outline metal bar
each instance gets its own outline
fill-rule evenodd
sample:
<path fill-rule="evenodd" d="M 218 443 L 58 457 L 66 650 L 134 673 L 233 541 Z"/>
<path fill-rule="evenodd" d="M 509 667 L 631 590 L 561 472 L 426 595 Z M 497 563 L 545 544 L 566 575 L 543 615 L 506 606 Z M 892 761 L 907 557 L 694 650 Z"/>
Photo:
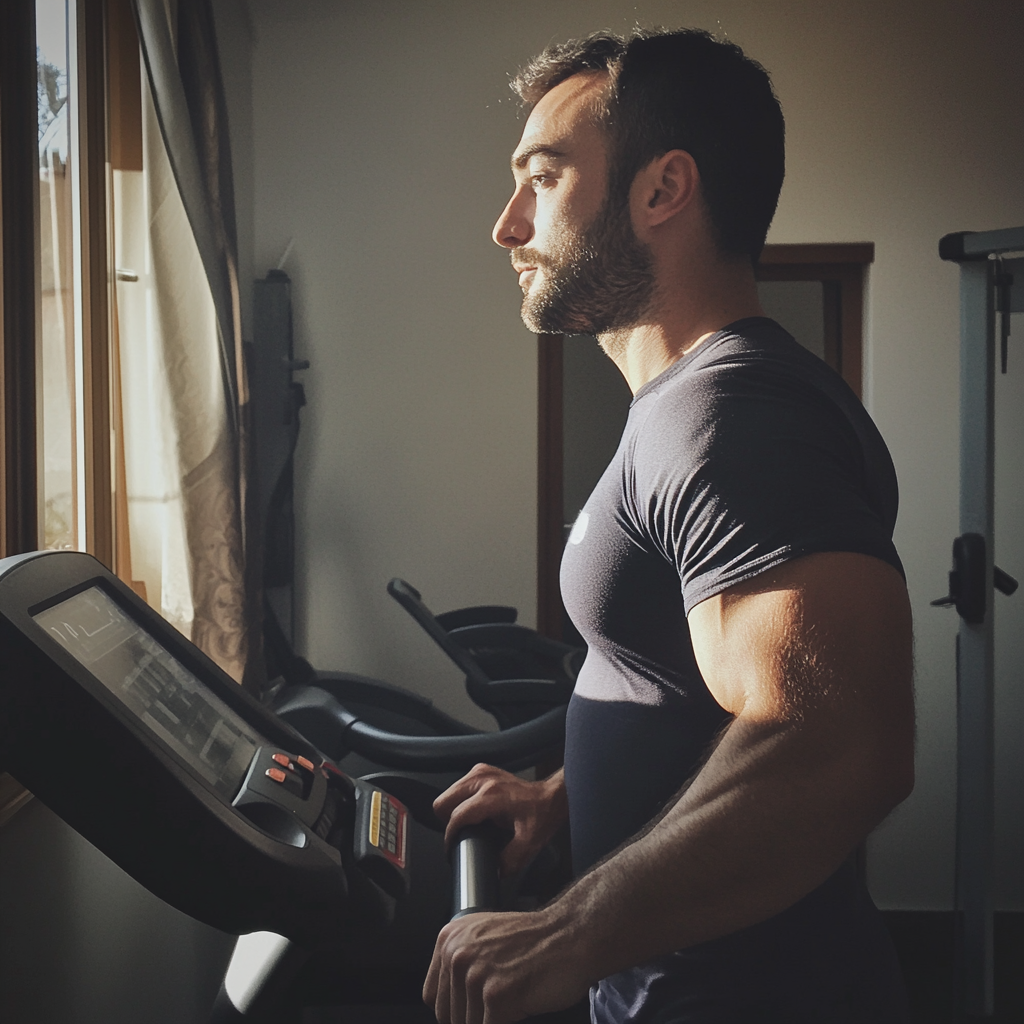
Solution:
<path fill-rule="evenodd" d="M 994 498 L 994 307 L 992 297 L 991 260 L 961 263 L 960 532 L 982 534 L 986 543 L 986 607 L 984 621 L 973 625 L 961 619 L 958 642 L 958 727 L 956 892 L 960 921 L 960 958 L 963 1011 L 972 1016 L 987 1016 L 993 1013 L 993 952 L 992 895 L 994 808 L 993 663 L 994 640 L 992 611 Z"/>
<path fill-rule="evenodd" d="M 983 258 L 991 254 L 1018 251 L 1024 251 L 1024 227 L 1018 227 L 982 232 L 966 232 L 963 237 L 963 253 L 966 258 Z"/>
<path fill-rule="evenodd" d="M 1003 272 L 1012 276 L 1013 280 L 1009 288 L 1010 313 L 1017 313 L 1024 312 L 1024 258 L 1016 258 L 1002 261 Z"/>

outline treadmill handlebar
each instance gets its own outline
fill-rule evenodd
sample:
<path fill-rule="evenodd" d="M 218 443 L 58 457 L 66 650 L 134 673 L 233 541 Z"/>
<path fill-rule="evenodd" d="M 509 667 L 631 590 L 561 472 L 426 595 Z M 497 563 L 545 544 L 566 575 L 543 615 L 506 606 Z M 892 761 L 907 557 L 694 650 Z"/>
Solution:
<path fill-rule="evenodd" d="M 474 913 L 499 910 L 500 904 L 499 869 L 499 851 L 511 834 L 489 821 L 467 826 L 457 834 L 451 850 L 453 893 L 452 920 Z"/>
<path fill-rule="evenodd" d="M 330 694 L 316 686 L 295 688 L 275 709 L 276 713 L 331 757 L 342 747 L 395 768 L 437 772 L 467 770 L 482 761 L 512 770 L 535 764 L 539 756 L 555 749 L 564 741 L 566 707 L 557 707 L 528 722 L 502 731 L 450 736 L 410 736 L 381 730 L 361 720 Z"/>

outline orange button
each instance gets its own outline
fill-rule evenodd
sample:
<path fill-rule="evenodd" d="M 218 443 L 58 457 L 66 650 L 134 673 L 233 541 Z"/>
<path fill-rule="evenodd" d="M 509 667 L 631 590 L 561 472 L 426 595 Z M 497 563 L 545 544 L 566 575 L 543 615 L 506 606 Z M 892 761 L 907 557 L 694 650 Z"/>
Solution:
<path fill-rule="evenodd" d="M 308 759 L 302 756 L 296 757 L 296 762 L 302 767 L 310 771 L 313 771 L 315 767 L 313 763 Z"/>
<path fill-rule="evenodd" d="M 290 758 L 285 753 L 276 753 L 272 755 L 272 759 L 278 764 L 288 769 L 291 765 Z"/>
<path fill-rule="evenodd" d="M 280 783 L 284 782 L 287 774 L 279 768 L 270 768 L 266 770 L 266 775 L 274 781 Z"/>

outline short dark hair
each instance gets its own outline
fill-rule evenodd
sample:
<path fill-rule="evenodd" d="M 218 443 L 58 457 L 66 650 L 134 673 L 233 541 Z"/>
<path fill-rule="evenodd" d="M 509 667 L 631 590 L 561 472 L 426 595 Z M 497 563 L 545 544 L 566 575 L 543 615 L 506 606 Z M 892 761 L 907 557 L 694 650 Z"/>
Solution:
<path fill-rule="evenodd" d="M 609 199 L 623 201 L 637 172 L 655 158 L 675 148 L 690 152 L 700 172 L 703 194 L 720 251 L 726 256 L 745 256 L 757 262 L 778 202 L 784 174 L 784 119 L 767 71 L 733 43 L 722 42 L 702 30 L 638 30 L 628 38 L 604 32 L 549 47 L 524 67 L 510 84 L 529 108 L 548 91 L 576 73 L 596 70 L 609 73 L 609 86 L 602 114 L 612 142 Z"/>

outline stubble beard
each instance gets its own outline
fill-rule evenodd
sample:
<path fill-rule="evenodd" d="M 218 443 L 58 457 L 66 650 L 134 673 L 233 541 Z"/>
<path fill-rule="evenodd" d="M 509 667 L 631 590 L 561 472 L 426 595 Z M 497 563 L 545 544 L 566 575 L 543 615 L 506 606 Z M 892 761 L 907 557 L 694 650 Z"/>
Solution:
<path fill-rule="evenodd" d="M 521 313 L 524 324 L 536 334 L 597 335 L 606 351 L 618 345 L 624 332 L 642 323 L 654 304 L 655 278 L 651 251 L 634 234 L 627 202 L 614 203 L 609 199 L 587 227 L 580 232 L 567 228 L 552 253 L 546 254 L 524 247 L 512 251 L 513 264 L 532 263 L 544 272 L 539 284 L 524 296 Z"/>

